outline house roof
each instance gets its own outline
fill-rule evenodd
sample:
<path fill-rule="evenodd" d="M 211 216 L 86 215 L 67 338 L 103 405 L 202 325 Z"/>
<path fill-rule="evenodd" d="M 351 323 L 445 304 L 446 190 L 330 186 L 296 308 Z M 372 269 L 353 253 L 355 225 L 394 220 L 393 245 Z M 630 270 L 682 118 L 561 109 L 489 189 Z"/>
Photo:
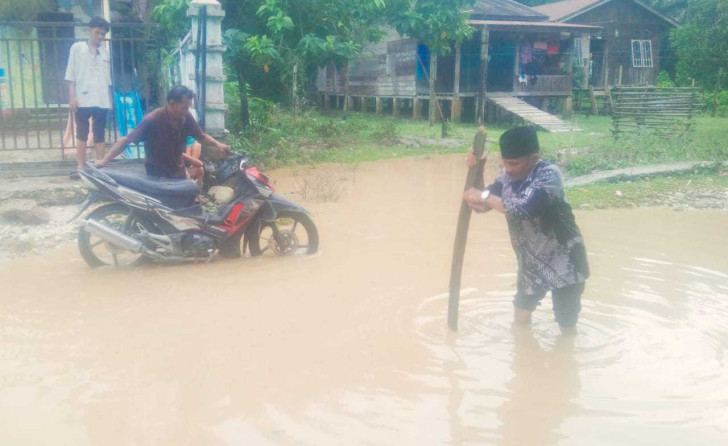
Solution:
<path fill-rule="evenodd" d="M 530 30 L 555 31 L 581 31 L 589 33 L 597 32 L 602 28 L 598 26 L 575 24 L 556 22 L 511 21 L 499 20 L 471 20 L 467 22 L 473 26 L 486 25 L 490 29 L 511 30 L 518 29 L 524 31 L 520 28 L 527 28 Z"/>
<path fill-rule="evenodd" d="M 544 21 L 548 19 L 547 15 L 519 3 L 513 0 L 477 0 L 472 9 L 466 10 L 470 15 L 470 19 L 481 20 L 506 20 L 529 21 Z"/>
<path fill-rule="evenodd" d="M 531 8 L 548 16 L 549 20 L 563 22 L 574 18 L 588 11 L 611 2 L 613 0 L 567 0 L 538 6 Z M 680 26 L 675 20 L 661 13 L 655 9 L 638 0 L 630 0 L 663 20 L 673 26 Z"/>

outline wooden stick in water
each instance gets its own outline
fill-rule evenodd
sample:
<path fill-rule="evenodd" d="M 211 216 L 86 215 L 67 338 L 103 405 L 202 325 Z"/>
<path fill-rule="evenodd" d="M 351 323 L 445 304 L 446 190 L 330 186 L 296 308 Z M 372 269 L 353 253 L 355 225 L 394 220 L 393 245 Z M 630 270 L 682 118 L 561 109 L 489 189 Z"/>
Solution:
<path fill-rule="evenodd" d="M 472 212 L 468 204 L 462 201 L 458 218 L 451 269 L 449 292 L 448 319 L 448 325 L 451 330 L 456 331 L 458 327 L 458 320 L 460 289 L 463 263 L 471 214 Z M 465 190 L 475 187 L 483 187 L 483 172 L 485 161 L 482 156 L 484 151 L 486 136 L 485 127 L 479 126 L 473 141 L 473 152 L 477 161 L 476 165 L 469 168 L 465 186 Z"/>

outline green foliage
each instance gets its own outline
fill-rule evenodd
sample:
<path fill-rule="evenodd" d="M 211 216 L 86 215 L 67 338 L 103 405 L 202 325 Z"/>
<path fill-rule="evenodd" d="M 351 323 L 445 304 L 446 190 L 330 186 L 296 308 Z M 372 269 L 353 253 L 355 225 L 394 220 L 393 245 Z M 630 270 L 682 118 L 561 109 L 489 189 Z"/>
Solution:
<path fill-rule="evenodd" d="M 279 60 L 281 56 L 273 41 L 267 35 L 254 35 L 248 37 L 244 45 L 244 49 L 247 51 L 250 61 L 257 66 L 266 66 L 270 65 L 274 62 Z"/>
<path fill-rule="evenodd" d="M 699 86 L 706 89 L 713 89 L 719 84 L 726 85 L 726 73 L 728 73 L 728 0 L 696 0 L 688 6 L 684 16 L 685 23 L 682 27 L 674 29 L 671 34 L 671 42 L 675 46 L 678 58 L 677 71 L 677 81 L 683 85 L 690 85 L 690 80 L 694 78 Z M 722 67 L 722 74 L 719 74 Z"/>
<path fill-rule="evenodd" d="M 371 136 L 385 143 L 391 143 L 395 141 L 399 136 L 400 131 L 395 121 L 391 120 L 383 120 L 373 128 L 371 132 Z M 449 126 L 449 121 L 444 124 Z"/>
<path fill-rule="evenodd" d="M 391 23 L 401 35 L 410 37 L 423 42 L 432 52 L 442 55 L 448 54 L 451 50 L 452 44 L 461 42 L 472 35 L 474 30 L 467 22 L 467 14 L 461 11 L 473 5 L 474 0 L 393 0 L 388 3 L 390 10 Z"/>
<path fill-rule="evenodd" d="M 316 124 L 314 128 L 317 135 L 321 138 L 325 139 L 340 138 L 344 133 L 344 127 L 337 122 L 333 120 L 326 120 Z"/>
<path fill-rule="evenodd" d="M 176 45 L 178 39 L 183 38 L 190 28 L 190 19 L 186 16 L 186 12 L 189 7 L 191 0 L 163 0 L 152 9 L 151 18 L 159 24 L 165 35 L 171 41 L 167 44 Z"/>
<path fill-rule="evenodd" d="M 251 125 L 242 131 L 231 135 L 229 139 L 234 150 L 245 152 L 259 164 L 265 168 L 316 162 L 340 162 L 355 163 L 386 158 L 432 153 L 452 153 L 460 151 L 451 147 L 420 147 L 414 148 L 401 145 L 397 137 L 409 121 L 390 118 L 375 117 L 367 114 L 350 113 L 345 121 L 341 115 L 334 113 L 330 116 L 322 116 L 317 111 L 303 109 L 299 115 L 295 116 L 267 101 L 251 98 Z"/>
<path fill-rule="evenodd" d="M 55 11 L 57 8 L 57 2 L 54 0 L 32 0 L 14 1 L 4 0 L 0 2 L 0 21 L 35 21 L 38 13 Z"/>
<path fill-rule="evenodd" d="M 227 49 L 226 52 L 225 57 L 231 60 L 246 59 L 249 55 L 246 45 L 247 41 L 250 36 L 249 34 L 239 29 L 230 28 L 223 33 L 223 42 Z"/>
<path fill-rule="evenodd" d="M 657 81 L 657 86 L 660 87 L 674 87 L 675 85 L 671 78 L 670 74 L 668 72 L 664 71 L 660 71 L 658 74 Z"/>
<path fill-rule="evenodd" d="M 718 93 L 712 92 L 705 92 L 703 95 L 703 110 L 712 112 L 715 111 L 715 114 L 720 117 L 728 117 L 728 90 L 723 90 Z"/>
<path fill-rule="evenodd" d="M 572 88 L 579 89 L 583 88 L 583 83 L 586 77 L 586 74 L 583 66 L 576 61 L 575 60 L 573 65 L 572 80 Z"/>

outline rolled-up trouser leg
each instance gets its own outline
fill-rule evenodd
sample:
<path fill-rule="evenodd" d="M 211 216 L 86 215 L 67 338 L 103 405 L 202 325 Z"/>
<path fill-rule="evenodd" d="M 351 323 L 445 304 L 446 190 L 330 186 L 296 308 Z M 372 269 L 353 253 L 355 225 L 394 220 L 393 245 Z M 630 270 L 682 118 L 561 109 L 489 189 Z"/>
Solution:
<path fill-rule="evenodd" d="M 553 308 L 556 322 L 563 327 L 572 327 L 576 325 L 581 308 L 581 296 L 584 290 L 585 283 L 579 283 L 573 285 L 558 289 L 552 291 Z"/>

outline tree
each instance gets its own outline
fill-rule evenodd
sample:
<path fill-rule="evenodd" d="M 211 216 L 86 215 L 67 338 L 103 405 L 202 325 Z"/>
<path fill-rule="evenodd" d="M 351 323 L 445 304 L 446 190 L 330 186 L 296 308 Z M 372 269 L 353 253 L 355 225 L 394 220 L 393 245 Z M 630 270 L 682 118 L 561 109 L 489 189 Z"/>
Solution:
<path fill-rule="evenodd" d="M 164 34 L 165 41 L 167 45 L 176 45 L 179 39 L 183 38 L 190 28 L 190 21 L 186 14 L 191 0 L 163 0 L 156 5 L 152 11 L 151 15 L 152 19 L 158 23 Z"/>
<path fill-rule="evenodd" d="M 687 84 L 691 78 L 701 87 L 708 90 L 712 89 L 714 102 L 712 109 L 712 115 L 716 111 L 718 95 L 726 83 L 726 74 L 728 70 L 728 0 L 695 0 L 690 5 L 684 15 L 685 24 L 681 27 L 673 30 L 671 34 L 671 42 L 675 46 L 678 58 L 677 69 L 677 79 L 679 83 Z"/>
<path fill-rule="evenodd" d="M 6 1 L 0 1 L 0 21 L 31 21 L 36 20 L 37 13 L 49 12 L 57 10 L 57 3 L 53 0 L 25 0 L 16 2 Z"/>
<path fill-rule="evenodd" d="M 325 2 L 318 0 L 246 0 L 238 1 L 228 0 L 223 2 L 227 15 L 224 23 L 227 39 L 229 65 L 234 66 L 242 95 L 246 94 L 245 84 L 253 80 L 252 73 L 261 73 L 280 88 L 291 92 L 291 102 L 295 109 L 300 70 L 305 73 L 314 68 L 332 63 L 348 71 L 349 62 L 360 54 L 363 43 L 377 40 L 382 34 L 376 26 L 384 22 L 384 0 L 329 0 Z M 245 100 L 241 96 L 241 117 L 245 126 Z M 278 75 L 275 81 L 269 72 L 274 72 Z"/>
<path fill-rule="evenodd" d="M 320 29 L 318 34 L 306 34 L 299 43 L 298 52 L 301 57 L 314 63 L 316 67 L 327 66 L 333 64 L 344 73 L 345 82 L 344 103 L 343 109 L 345 114 L 348 110 L 350 89 L 349 75 L 352 61 L 361 55 L 365 44 L 378 41 L 385 35 L 381 27 L 386 23 L 385 8 L 384 0 L 333 0 L 328 2 L 328 7 L 322 11 L 321 22 L 326 25 Z"/>
<path fill-rule="evenodd" d="M 474 29 L 466 23 L 467 14 L 461 11 L 474 4 L 474 0 L 393 0 L 388 4 L 391 23 L 401 35 L 415 39 L 425 44 L 430 52 L 430 73 L 429 77 L 430 95 L 430 111 L 429 118 L 431 126 L 435 119 L 435 108 L 439 108 L 439 104 L 436 99 L 435 84 L 436 77 L 437 55 L 447 55 L 452 49 L 452 45 L 461 42 L 472 35 Z"/>

